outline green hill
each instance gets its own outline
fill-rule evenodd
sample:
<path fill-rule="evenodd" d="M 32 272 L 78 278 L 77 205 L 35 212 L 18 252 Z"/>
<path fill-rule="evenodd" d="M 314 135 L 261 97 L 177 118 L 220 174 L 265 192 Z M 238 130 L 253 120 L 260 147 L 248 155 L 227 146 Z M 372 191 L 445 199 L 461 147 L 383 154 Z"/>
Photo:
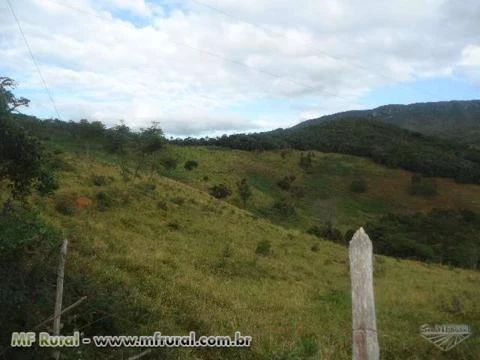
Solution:
<path fill-rule="evenodd" d="M 288 149 L 257 152 L 205 146 L 176 146 L 164 143 L 155 153 L 142 145 L 148 132 L 130 133 L 124 128 L 106 130 L 98 123 L 69 124 L 58 121 L 42 122 L 22 117 L 18 122 L 41 139 L 49 155 L 49 165 L 55 172 L 59 188 L 54 194 L 34 194 L 11 215 L 7 212 L 0 214 L 0 242 L 3 260 L 0 267 L 2 286 L 2 329 L 0 354 L 9 359 L 38 359 L 50 357 L 49 349 L 31 352 L 8 348 L 10 332 L 19 329 L 30 329 L 51 315 L 54 299 L 58 242 L 64 237 L 70 241 L 65 280 L 65 307 L 86 295 L 86 302 L 62 317 L 64 335 L 80 328 L 84 335 L 150 335 L 157 330 L 166 335 L 184 335 L 194 330 L 199 335 L 233 335 L 236 330 L 253 337 L 253 347 L 246 349 L 155 349 L 149 357 L 155 359 L 351 359 L 351 313 L 348 256 L 343 233 L 367 223 L 384 239 L 389 227 L 395 226 L 395 239 L 410 240 L 399 244 L 402 251 L 412 245 L 408 232 L 430 222 L 429 216 L 417 222 L 389 217 L 387 222 L 380 221 L 385 214 L 412 216 L 415 212 L 429 213 L 434 208 L 471 211 L 434 219 L 448 224 L 440 229 L 446 237 L 460 225 L 470 227 L 454 238 L 463 244 L 476 226 L 475 212 L 480 210 L 478 185 L 459 184 L 448 178 L 421 179 L 406 171 L 384 167 L 365 157 Z M 477 329 L 480 325 L 479 288 L 480 274 L 476 271 L 448 266 L 376 255 L 374 273 L 380 346 L 383 358 L 450 359 L 475 359 L 480 351 L 480 340 L 475 335 L 445 355 L 419 336 L 419 327 L 424 324 L 463 323 Z M 64 359 L 125 358 L 139 353 L 141 349 L 105 349 L 85 346 L 79 349 L 61 350 Z M 336 244 L 314 230 L 329 222 L 341 235 L 341 244 Z M 237 183 L 244 178 L 250 184 L 252 195 L 244 206 L 236 190 Z M 423 181 L 435 183 L 436 194 L 411 193 L 411 187 Z M 216 185 L 229 189 L 231 194 L 222 201 L 209 194 Z M 3 204 L 9 190 L 8 183 L 1 182 L 0 198 Z M 364 190 L 351 184 L 357 179 L 363 179 Z M 379 144 L 387 146 L 386 136 L 379 132 Z M 19 246 L 16 253 L 8 252 L 12 242 Z"/>
<path fill-rule="evenodd" d="M 480 138 L 480 100 L 473 100 L 469 101 L 450 101 L 419 103 L 404 105 L 386 105 L 368 110 L 353 110 L 324 116 L 315 119 L 304 121 L 293 128 L 301 128 L 319 124 L 343 118 L 349 118 L 354 117 L 359 118 L 376 119 L 414 131 L 417 131 L 429 135 L 434 135 L 446 138 L 453 138 L 467 142 L 477 142 Z"/>
<path fill-rule="evenodd" d="M 84 306 L 64 317 L 63 333 L 81 327 L 86 334 L 150 334 L 158 330 L 165 334 L 186 334 L 193 329 L 200 334 L 232 335 L 236 331 L 253 337 L 253 347 L 249 349 L 170 349 L 153 352 L 152 358 L 181 359 L 349 359 L 351 343 L 351 309 L 347 249 L 296 230 L 279 226 L 225 202 L 213 198 L 204 191 L 171 179 L 157 175 L 126 183 L 121 179 L 118 167 L 80 153 L 68 152 L 61 155 L 65 165 L 60 173 L 60 190 L 53 197 L 33 199 L 42 209 L 42 217 L 71 241 L 67 264 L 64 304 L 70 304 L 86 294 L 89 298 Z M 478 337 L 472 338 L 445 355 L 419 336 L 419 326 L 425 323 L 467 323 L 475 328 L 480 325 L 480 309 L 478 305 L 480 275 L 476 272 L 376 256 L 375 285 L 380 343 L 383 359 L 409 358 L 428 359 L 475 359 L 480 350 Z M 179 169 L 176 176 L 199 187 L 205 172 L 214 183 L 236 178 L 237 168 L 257 176 L 255 197 L 260 202 L 262 191 L 265 203 L 275 190 L 268 191 L 270 172 L 284 162 L 278 153 L 266 153 L 258 155 L 237 151 L 180 148 L 172 150 L 187 159 L 195 155 L 199 162 L 199 168 L 191 172 Z M 387 171 L 365 160 L 323 155 L 332 174 L 332 183 L 318 178 L 318 187 L 325 181 L 327 189 L 356 162 L 369 171 Z M 82 348 L 84 358 L 111 356 L 113 349 Z M 269 241 L 271 250 L 261 255 L 256 250 L 260 241 Z M 76 351 L 62 351 L 66 358 L 77 358 Z M 101 186 L 94 179 L 103 175 L 107 181 Z M 64 212 L 65 203 L 72 205 L 72 211 Z M 79 199 L 86 199 L 85 206 L 78 207 Z M 286 163 L 277 174 L 291 166 Z M 127 348 L 126 354 L 137 353 Z M 46 306 L 43 317 L 49 316 Z"/>

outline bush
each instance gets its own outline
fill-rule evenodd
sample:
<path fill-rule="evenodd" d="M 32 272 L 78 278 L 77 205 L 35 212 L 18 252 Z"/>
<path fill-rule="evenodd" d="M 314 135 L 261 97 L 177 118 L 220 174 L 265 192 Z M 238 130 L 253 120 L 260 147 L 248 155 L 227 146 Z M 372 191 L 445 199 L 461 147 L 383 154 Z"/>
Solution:
<path fill-rule="evenodd" d="M 435 179 L 431 178 L 425 178 L 420 175 L 416 174 L 411 177 L 409 189 L 409 193 L 414 196 L 432 197 L 438 195 L 438 190 L 437 185 Z"/>
<path fill-rule="evenodd" d="M 166 158 L 162 160 L 161 159 L 161 164 L 167 171 L 174 170 L 177 168 L 178 163 L 176 159 L 172 158 Z"/>
<path fill-rule="evenodd" d="M 190 171 L 193 170 L 193 169 L 198 167 L 198 162 L 194 160 L 190 160 L 186 162 L 185 163 L 184 165 L 185 169 L 186 169 Z"/>
<path fill-rule="evenodd" d="M 368 188 L 367 183 L 365 179 L 355 179 L 357 180 L 353 180 L 349 186 L 349 190 L 352 192 L 359 193 L 364 193 L 367 189 Z"/>
<path fill-rule="evenodd" d="M 294 207 L 290 204 L 284 201 L 278 201 L 274 203 L 273 208 L 280 216 L 285 217 L 289 217 L 295 215 L 296 211 Z"/>
<path fill-rule="evenodd" d="M 320 244 L 316 243 L 312 245 L 311 250 L 313 252 L 318 252 L 319 250 L 319 245 Z"/>
<path fill-rule="evenodd" d="M 75 204 L 72 198 L 67 196 L 62 196 L 58 198 L 57 198 L 55 202 L 55 207 L 56 211 L 62 214 L 67 216 L 71 216 L 75 214 Z"/>
<path fill-rule="evenodd" d="M 209 193 L 213 196 L 218 199 L 225 198 L 231 195 L 231 191 L 226 185 L 222 184 L 219 184 L 209 188 Z"/>
<path fill-rule="evenodd" d="M 286 176 L 281 180 L 277 182 L 277 185 L 282 189 L 286 191 L 288 191 L 290 188 L 292 183 L 295 181 L 296 177 L 292 175 L 290 176 Z"/>
<path fill-rule="evenodd" d="M 170 199 L 171 201 L 172 202 L 180 206 L 184 204 L 185 203 L 185 199 L 179 196 L 175 196 L 177 197 L 174 197 Z"/>
<path fill-rule="evenodd" d="M 168 210 L 167 203 L 163 200 L 162 200 L 157 203 L 157 208 L 165 211 Z"/>
<path fill-rule="evenodd" d="M 209 177 L 205 175 L 203 178 L 203 181 L 207 182 L 208 180 L 209 182 Z"/>
<path fill-rule="evenodd" d="M 95 186 L 103 186 L 107 185 L 107 180 L 105 176 L 93 176 L 92 181 Z"/>
<path fill-rule="evenodd" d="M 50 226 L 44 223 L 36 212 L 31 210 L 27 210 L 23 208 L 15 208 L 8 212 L 0 213 L 0 255 L 4 261 L 4 256 L 13 255 L 20 251 L 26 247 L 35 244 L 41 246 L 53 246 L 58 243 L 59 237 L 56 231 Z M 14 261 L 19 261 L 19 258 Z"/>
<path fill-rule="evenodd" d="M 345 244 L 344 239 L 344 237 L 339 229 L 335 228 L 329 221 L 322 226 L 321 227 L 317 226 L 316 225 L 309 228 L 306 232 L 317 237 L 328 239 L 338 243 Z"/>
<path fill-rule="evenodd" d="M 115 202 L 111 195 L 106 192 L 102 191 L 101 191 L 96 194 L 97 205 L 99 210 L 101 211 L 105 211 L 113 206 Z"/>
<path fill-rule="evenodd" d="M 45 172 L 44 172 L 40 175 L 39 179 L 39 183 L 37 185 L 37 189 L 42 196 L 48 195 L 54 193 L 59 187 L 58 181 L 53 173 Z"/>
<path fill-rule="evenodd" d="M 269 240 L 261 240 L 257 245 L 256 250 L 255 252 L 260 255 L 265 256 L 269 255 L 271 250 L 271 244 Z"/>
<path fill-rule="evenodd" d="M 304 197 L 305 195 L 305 193 L 304 188 L 296 186 L 295 186 L 291 188 L 291 191 L 290 191 L 293 197 L 299 199 Z"/>

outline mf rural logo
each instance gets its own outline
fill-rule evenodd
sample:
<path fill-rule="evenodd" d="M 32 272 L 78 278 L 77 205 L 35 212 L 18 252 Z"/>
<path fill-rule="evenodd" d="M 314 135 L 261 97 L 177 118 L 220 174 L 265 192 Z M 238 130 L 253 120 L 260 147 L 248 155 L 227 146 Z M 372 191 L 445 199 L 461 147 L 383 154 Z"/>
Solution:
<path fill-rule="evenodd" d="M 472 332 L 470 326 L 466 325 L 447 324 L 441 325 L 436 325 L 432 326 L 427 324 L 420 326 L 420 335 L 432 343 L 437 347 L 443 351 L 448 351 L 452 349 L 459 344 L 471 336 Z"/>

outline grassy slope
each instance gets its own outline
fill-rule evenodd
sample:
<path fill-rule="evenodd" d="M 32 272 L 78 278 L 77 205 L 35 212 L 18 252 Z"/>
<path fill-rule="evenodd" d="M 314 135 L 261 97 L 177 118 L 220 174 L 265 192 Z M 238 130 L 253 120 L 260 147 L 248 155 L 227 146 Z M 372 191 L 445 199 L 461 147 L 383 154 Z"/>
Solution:
<path fill-rule="evenodd" d="M 272 359 L 272 355 L 284 355 L 284 359 L 306 358 L 312 348 L 310 338 L 315 336 L 322 359 L 349 359 L 351 335 L 350 298 L 347 250 L 340 246 L 271 224 L 225 202 L 216 200 L 196 188 L 165 178 L 157 177 L 152 180 L 156 187 L 153 191 L 122 183 L 116 167 L 71 153 L 64 155 L 76 170 L 61 173 L 61 191 L 45 203 L 44 214 L 51 222 L 64 229 L 71 242 L 67 274 L 95 281 L 114 299 L 123 301 L 140 310 L 134 314 L 126 312 L 116 315 L 127 319 L 123 332 L 127 334 L 148 333 L 159 330 L 166 334 L 188 333 L 191 329 L 206 334 L 232 334 L 237 330 L 254 338 L 252 350 L 212 351 L 172 350 L 172 358 L 186 359 L 201 358 L 233 359 L 250 358 Z M 411 358 L 426 359 L 475 359 L 480 351 L 479 337 L 470 339 L 444 356 L 418 334 L 419 326 L 425 323 L 466 323 L 478 328 L 480 324 L 479 286 L 480 273 L 380 257 L 376 265 L 375 284 L 381 350 L 385 359 Z M 294 156 L 284 161 L 275 153 L 253 154 L 190 148 L 175 150 L 187 158 L 197 158 L 201 167 L 191 174 L 178 169 L 176 176 L 201 188 L 208 186 L 201 178 L 207 173 L 212 182 L 234 182 L 240 173 L 246 172 L 260 190 L 254 193 L 255 205 L 267 204 L 278 190 L 272 184 L 273 179 L 291 167 L 299 175 Z M 80 210 L 72 217 L 60 215 L 54 210 L 55 199 L 64 195 L 93 197 L 101 189 L 119 202 L 102 213 L 95 207 Z M 329 155 L 342 161 L 327 166 L 340 169 L 349 169 L 348 164 L 357 162 L 374 175 L 379 184 L 390 184 L 396 190 L 400 185 L 366 160 Z M 312 194 L 341 192 L 345 183 L 341 174 L 329 178 L 318 178 L 312 185 Z M 345 211 L 344 221 L 364 213 L 359 208 L 367 201 L 376 202 L 373 192 L 354 200 L 339 199 L 339 209 L 349 209 L 348 204 L 353 202 L 351 213 Z M 266 238 L 272 242 L 272 254 L 264 258 L 255 254 L 256 243 Z M 107 175 L 115 180 L 102 188 L 92 185 L 91 175 Z M 411 199 L 420 208 L 429 207 L 429 202 Z M 313 253 L 310 249 L 313 243 L 319 243 L 319 251 Z M 305 211 L 316 205 L 304 200 Z M 159 200 L 166 204 L 167 210 L 158 209 Z M 392 200 L 391 207 L 398 206 L 401 200 Z M 461 307 L 455 306 L 454 294 L 458 297 Z M 232 251 L 229 257 L 225 250 L 227 243 Z M 88 294 L 92 303 L 98 294 Z M 407 178 L 407 174 L 399 171 L 400 178 Z M 73 291 L 66 283 L 65 292 Z M 441 183 L 441 190 L 449 184 Z"/>
<path fill-rule="evenodd" d="M 222 182 L 227 184 L 231 189 L 236 190 L 235 183 L 243 177 L 247 177 L 254 191 L 247 207 L 250 211 L 257 212 L 266 207 L 270 207 L 276 200 L 284 198 L 292 202 L 298 210 L 298 218 L 287 220 L 271 218 L 284 225 L 305 229 L 312 225 L 323 222 L 331 216 L 342 230 L 363 225 L 369 219 L 390 212 L 406 213 L 419 211 L 424 212 L 436 207 L 441 208 L 469 208 L 480 211 L 480 186 L 457 184 L 452 179 L 436 178 L 439 190 L 439 196 L 429 199 L 407 195 L 407 189 L 412 173 L 403 170 L 389 169 L 378 165 L 369 159 L 345 155 L 315 152 L 312 174 L 308 174 L 298 166 L 300 151 L 291 151 L 284 160 L 278 152 L 266 152 L 258 153 L 224 149 L 210 149 L 203 147 L 174 147 L 171 151 L 172 155 L 183 161 L 191 159 L 199 160 L 198 170 L 187 171 L 180 166 L 177 170 L 170 172 L 168 175 L 207 192 L 209 186 Z M 280 189 L 275 183 L 291 173 L 297 177 L 293 185 L 302 186 L 305 190 L 305 197 L 301 199 L 293 199 L 289 193 Z M 369 190 L 362 194 L 355 194 L 348 191 L 349 183 L 359 176 L 364 177 L 368 181 Z M 235 194 L 227 201 L 240 207 L 239 197 Z M 204 181 L 205 174 L 209 177 L 209 181 Z"/>

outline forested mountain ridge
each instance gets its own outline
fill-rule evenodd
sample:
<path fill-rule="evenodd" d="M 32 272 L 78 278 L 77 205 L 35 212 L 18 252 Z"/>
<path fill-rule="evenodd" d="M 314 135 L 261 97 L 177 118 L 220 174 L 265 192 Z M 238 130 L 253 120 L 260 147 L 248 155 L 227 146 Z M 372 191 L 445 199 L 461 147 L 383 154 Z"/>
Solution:
<path fill-rule="evenodd" d="M 309 120 L 300 123 L 292 128 L 303 128 L 342 118 L 349 117 L 376 119 L 408 129 L 413 131 L 417 131 L 425 134 L 471 141 L 480 139 L 480 100 L 460 101 L 453 100 L 449 101 L 417 103 L 405 105 L 386 105 L 367 110 L 354 110 L 332 114 Z"/>
<path fill-rule="evenodd" d="M 459 182 L 480 183 L 480 151 L 455 141 L 425 135 L 374 119 L 354 118 L 345 118 L 306 127 L 279 129 L 270 132 L 251 134 L 238 134 L 216 138 L 196 139 L 189 138 L 175 141 L 180 144 L 193 145 L 213 145 L 245 150 L 254 150 L 258 151 L 287 148 L 302 150 L 314 150 L 367 157 L 380 164 L 393 168 L 399 168 L 420 173 L 427 176 L 451 177 Z"/>

